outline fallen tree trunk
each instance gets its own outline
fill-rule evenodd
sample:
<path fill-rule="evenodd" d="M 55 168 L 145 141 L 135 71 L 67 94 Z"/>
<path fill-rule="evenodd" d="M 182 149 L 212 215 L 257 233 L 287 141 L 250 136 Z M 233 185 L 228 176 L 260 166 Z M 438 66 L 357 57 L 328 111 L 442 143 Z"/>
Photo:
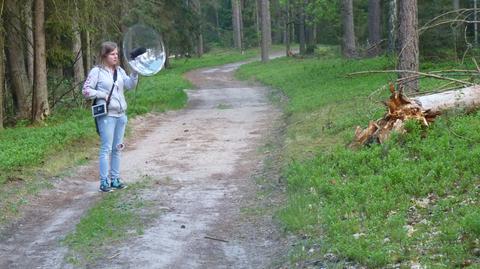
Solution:
<path fill-rule="evenodd" d="M 480 85 L 476 85 L 474 86 L 468 87 L 457 90 L 448 91 L 440 93 L 418 97 L 414 99 L 424 110 L 429 110 L 440 113 L 442 111 L 458 107 L 467 109 L 476 107 L 480 105 Z"/>
<path fill-rule="evenodd" d="M 382 143 L 387 139 L 393 131 L 402 133 L 405 132 L 404 125 L 405 121 L 412 119 L 417 121 L 424 126 L 430 125 L 439 114 L 443 111 L 455 108 L 471 109 L 480 105 L 480 86 L 477 85 L 460 89 L 418 97 L 411 99 L 403 95 L 402 90 L 396 91 L 392 83 L 390 86 L 391 95 L 389 100 L 384 103 L 388 107 L 388 112 L 379 120 L 370 122 L 367 128 L 363 129 L 357 126 L 355 133 L 355 138 L 351 145 L 353 147 L 377 142 Z"/>

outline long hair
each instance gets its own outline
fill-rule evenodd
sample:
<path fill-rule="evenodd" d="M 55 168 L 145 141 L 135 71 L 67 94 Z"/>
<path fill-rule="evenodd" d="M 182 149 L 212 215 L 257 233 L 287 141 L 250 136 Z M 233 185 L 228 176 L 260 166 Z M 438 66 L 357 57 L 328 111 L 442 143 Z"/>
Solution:
<path fill-rule="evenodd" d="M 109 53 L 110 54 L 113 50 L 117 49 L 118 51 L 118 45 L 114 42 L 108 41 L 101 43 L 100 51 L 98 57 L 98 62 L 97 64 L 104 66 L 105 66 L 105 60 Z M 117 61 L 116 67 L 118 66 L 120 61 Z"/>

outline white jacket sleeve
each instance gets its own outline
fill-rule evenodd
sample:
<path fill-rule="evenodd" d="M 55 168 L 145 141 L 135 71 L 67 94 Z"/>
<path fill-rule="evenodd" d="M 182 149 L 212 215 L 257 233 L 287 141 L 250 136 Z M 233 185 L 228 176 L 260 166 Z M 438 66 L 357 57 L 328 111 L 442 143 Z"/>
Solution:
<path fill-rule="evenodd" d="M 87 79 L 86 79 L 82 89 L 82 93 L 86 99 L 90 99 L 101 98 L 106 99 L 107 95 L 105 92 L 100 91 L 96 90 L 96 86 L 98 82 L 99 74 L 100 70 L 98 67 L 94 67 L 89 73 Z"/>
<path fill-rule="evenodd" d="M 120 72 L 121 76 L 123 79 L 125 88 L 131 90 L 129 89 L 133 89 L 136 85 L 138 81 L 138 75 L 136 72 L 132 72 L 129 77 L 123 69 L 119 69 L 121 70 Z"/>

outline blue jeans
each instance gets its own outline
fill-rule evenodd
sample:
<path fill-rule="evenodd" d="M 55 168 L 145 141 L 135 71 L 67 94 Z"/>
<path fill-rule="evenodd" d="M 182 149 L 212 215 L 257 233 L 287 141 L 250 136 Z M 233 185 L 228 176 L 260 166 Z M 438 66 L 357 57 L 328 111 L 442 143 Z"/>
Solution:
<path fill-rule="evenodd" d="M 101 143 L 99 155 L 99 164 L 100 180 L 108 180 L 110 174 L 110 179 L 118 179 L 120 175 L 120 163 L 121 151 L 123 148 L 123 141 L 126 125 L 128 120 L 126 114 L 120 117 L 102 116 L 97 118 L 97 121 L 100 135 Z"/>

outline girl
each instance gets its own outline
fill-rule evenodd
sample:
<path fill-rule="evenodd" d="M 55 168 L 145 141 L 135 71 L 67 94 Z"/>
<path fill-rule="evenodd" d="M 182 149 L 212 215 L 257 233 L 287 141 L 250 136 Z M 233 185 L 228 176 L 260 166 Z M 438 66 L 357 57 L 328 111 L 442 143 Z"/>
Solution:
<path fill-rule="evenodd" d="M 138 79 L 138 74 L 133 71 L 129 77 L 124 70 L 119 66 L 119 56 L 117 43 L 111 42 L 104 42 L 101 46 L 99 57 L 100 61 L 98 65 L 92 68 L 84 84 L 82 94 L 88 99 L 96 99 L 96 104 L 103 103 L 107 104 L 107 114 L 96 118 L 99 133 L 101 142 L 99 154 L 99 171 L 100 185 L 99 190 L 102 192 L 109 192 L 115 189 L 122 189 L 128 187 L 120 181 L 120 152 L 124 148 L 123 141 L 127 120 L 126 112 L 127 106 L 124 94 L 124 89 L 132 89 L 136 86 Z"/>

